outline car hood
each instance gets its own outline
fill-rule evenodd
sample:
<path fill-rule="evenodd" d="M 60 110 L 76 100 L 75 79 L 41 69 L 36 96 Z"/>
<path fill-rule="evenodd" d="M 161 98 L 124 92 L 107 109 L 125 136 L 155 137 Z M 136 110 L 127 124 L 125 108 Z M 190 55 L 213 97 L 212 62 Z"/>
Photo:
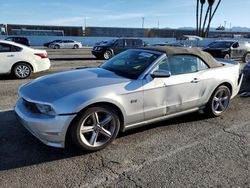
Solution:
<path fill-rule="evenodd" d="M 109 86 L 113 84 L 117 84 L 130 81 L 129 79 L 119 76 L 114 73 L 104 69 L 98 68 L 88 68 L 84 69 L 73 70 L 66 72 L 54 74 L 49 76 L 45 76 L 37 79 L 26 84 L 19 89 L 19 94 L 25 99 L 30 101 L 39 102 L 52 103 L 65 97 L 76 94 L 76 93 L 98 88 L 99 87 Z"/>

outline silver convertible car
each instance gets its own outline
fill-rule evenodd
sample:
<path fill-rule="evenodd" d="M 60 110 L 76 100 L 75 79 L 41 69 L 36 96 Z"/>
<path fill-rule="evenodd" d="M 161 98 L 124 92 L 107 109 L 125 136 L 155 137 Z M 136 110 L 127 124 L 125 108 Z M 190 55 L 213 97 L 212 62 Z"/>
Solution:
<path fill-rule="evenodd" d="M 219 62 L 207 53 L 196 49 L 189 49 L 174 47 L 148 47 L 148 48 L 128 50 L 112 58 L 97 68 L 85 68 L 54 74 L 36 79 L 22 86 L 19 90 L 19 98 L 15 107 L 15 111 L 19 120 L 30 132 L 44 143 L 51 146 L 58 147 L 65 147 L 66 140 L 70 140 L 81 149 L 91 151 L 95 151 L 104 148 L 114 140 L 118 133 L 140 126 L 197 111 L 203 111 L 212 116 L 219 116 L 225 112 L 229 105 L 230 99 L 237 95 L 242 81 L 242 75 L 240 71 L 240 67 L 238 63 L 225 63 Z"/>

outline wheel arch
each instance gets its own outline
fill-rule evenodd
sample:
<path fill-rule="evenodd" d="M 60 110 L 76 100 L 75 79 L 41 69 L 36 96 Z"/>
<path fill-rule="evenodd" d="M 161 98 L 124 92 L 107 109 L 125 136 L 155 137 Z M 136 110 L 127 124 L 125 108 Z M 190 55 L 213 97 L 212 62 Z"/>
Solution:
<path fill-rule="evenodd" d="M 26 61 L 19 61 L 15 63 L 14 63 L 11 68 L 11 72 L 13 72 L 14 67 L 18 64 L 22 63 L 27 64 L 31 67 L 33 73 L 34 69 L 34 68 L 31 63 L 30 63 Z"/>
<path fill-rule="evenodd" d="M 111 51 L 113 57 L 115 55 L 114 52 L 115 51 L 111 48 L 108 48 L 104 50 L 103 53 L 105 53 L 107 51 Z"/>
<path fill-rule="evenodd" d="M 68 127 L 67 128 L 65 138 L 65 143 L 66 145 L 69 141 L 71 142 L 70 138 L 70 134 L 71 128 L 74 124 L 75 120 L 76 122 L 78 118 L 79 118 L 81 114 L 83 114 L 85 110 L 92 107 L 101 105 L 105 105 L 109 106 L 115 110 L 116 111 L 120 121 L 120 128 L 119 132 L 123 132 L 125 126 L 124 123 L 125 125 L 124 117 L 125 119 L 124 114 L 120 108 L 115 104 L 111 102 L 96 102 L 91 104 L 90 104 L 86 106 L 77 113 L 77 114 L 70 123 Z"/>
<path fill-rule="evenodd" d="M 222 83 L 218 86 L 217 86 L 213 92 L 219 87 L 224 85 L 224 86 L 228 87 L 229 91 L 230 89 L 230 94 L 232 94 L 232 90 L 233 90 L 232 84 L 231 84 L 228 82 L 224 82 Z"/>

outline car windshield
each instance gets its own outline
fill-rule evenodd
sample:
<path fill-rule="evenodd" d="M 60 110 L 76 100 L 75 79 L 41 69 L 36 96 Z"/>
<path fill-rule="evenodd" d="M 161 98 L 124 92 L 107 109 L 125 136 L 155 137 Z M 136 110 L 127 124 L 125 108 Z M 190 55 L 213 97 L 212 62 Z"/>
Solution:
<path fill-rule="evenodd" d="M 212 43 L 208 45 L 208 47 L 213 48 L 230 48 L 234 42 L 227 41 L 229 42 L 225 41 L 222 41 L 218 42 L 212 42 Z"/>
<path fill-rule="evenodd" d="M 148 66 L 158 58 L 161 54 L 147 51 L 139 50 L 128 50 L 124 52 L 119 54 L 102 65 L 100 67 L 107 70 L 111 71 L 121 76 L 132 79 L 136 79 L 145 71 Z"/>
<path fill-rule="evenodd" d="M 101 44 L 109 45 L 113 45 L 114 44 L 116 40 L 110 40 L 108 41 L 102 41 Z"/>

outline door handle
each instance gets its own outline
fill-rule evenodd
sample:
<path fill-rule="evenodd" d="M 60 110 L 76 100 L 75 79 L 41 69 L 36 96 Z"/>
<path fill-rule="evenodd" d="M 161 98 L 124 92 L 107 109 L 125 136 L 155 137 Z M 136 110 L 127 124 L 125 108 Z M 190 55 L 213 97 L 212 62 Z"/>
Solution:
<path fill-rule="evenodd" d="M 192 83 L 196 83 L 200 82 L 200 79 L 196 78 L 195 78 L 190 82 Z"/>
<path fill-rule="evenodd" d="M 7 55 L 7 57 L 14 57 L 14 55 L 12 53 L 11 55 Z"/>

